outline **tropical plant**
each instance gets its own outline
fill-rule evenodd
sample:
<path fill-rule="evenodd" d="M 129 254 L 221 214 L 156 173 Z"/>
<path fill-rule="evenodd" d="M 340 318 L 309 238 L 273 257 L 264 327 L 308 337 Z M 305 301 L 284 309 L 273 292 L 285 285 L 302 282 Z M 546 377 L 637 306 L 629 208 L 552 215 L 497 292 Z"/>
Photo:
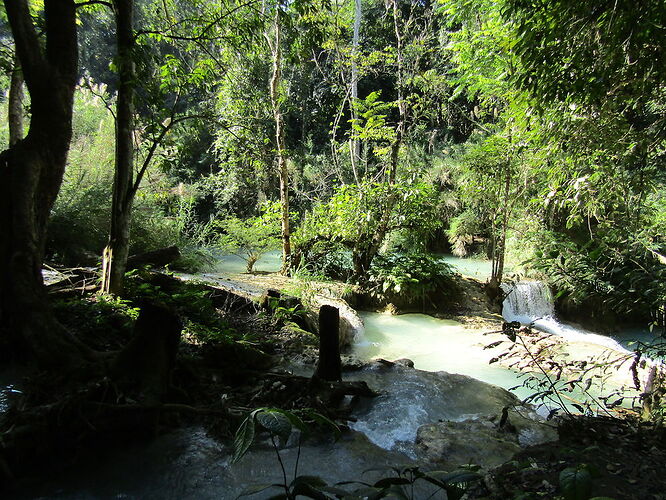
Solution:
<path fill-rule="evenodd" d="M 318 242 L 324 241 L 333 242 L 348 249 L 351 253 L 355 278 L 360 281 L 365 281 L 373 260 L 378 253 L 387 235 L 396 230 L 409 230 L 422 234 L 432 233 L 441 223 L 437 215 L 438 205 L 437 193 L 431 184 L 418 181 L 393 184 L 364 182 L 358 185 L 351 184 L 340 186 L 330 200 L 315 206 L 311 212 L 307 213 L 294 239 L 307 264 L 313 248 Z"/>
<path fill-rule="evenodd" d="M 214 224 L 224 232 L 219 237 L 216 244 L 222 251 L 236 255 L 246 261 L 246 271 L 252 274 L 254 265 L 265 252 L 279 248 L 280 222 L 281 216 L 279 203 L 266 202 L 261 208 L 261 215 L 242 220 L 236 217 L 227 217 Z"/>
<path fill-rule="evenodd" d="M 242 492 L 240 496 L 246 496 L 255 494 L 270 488 L 278 488 L 284 491 L 275 498 L 281 498 L 289 500 L 295 499 L 300 495 L 310 498 L 330 498 L 321 491 L 327 487 L 326 482 L 319 477 L 298 475 L 301 441 L 302 437 L 310 432 L 311 428 L 306 422 L 318 424 L 333 432 L 336 437 L 340 435 L 340 429 L 335 423 L 326 417 L 312 410 L 289 411 L 277 408 L 258 408 L 249 413 L 238 428 L 234 437 L 232 462 L 238 461 L 246 454 L 253 442 L 258 430 L 268 432 L 282 473 L 283 483 L 278 483 L 266 485 L 255 485 Z M 299 451 L 294 468 L 293 479 L 289 482 L 285 465 L 280 453 L 278 444 L 285 446 L 290 437 L 295 430 L 299 431 L 298 442 Z"/>
<path fill-rule="evenodd" d="M 407 254 L 394 254 L 380 255 L 376 257 L 370 270 L 366 287 L 371 295 L 380 299 L 390 299 L 390 297 L 398 296 L 418 302 L 441 295 L 451 298 L 457 297 L 460 289 L 455 279 L 456 275 L 452 267 L 433 255 L 424 253 L 409 253 Z"/>

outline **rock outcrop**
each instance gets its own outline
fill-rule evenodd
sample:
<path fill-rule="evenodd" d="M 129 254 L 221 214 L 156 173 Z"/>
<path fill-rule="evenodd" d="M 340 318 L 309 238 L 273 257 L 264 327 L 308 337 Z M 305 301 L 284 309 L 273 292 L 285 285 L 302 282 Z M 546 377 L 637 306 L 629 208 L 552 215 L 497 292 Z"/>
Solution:
<path fill-rule="evenodd" d="M 558 440 L 556 428 L 523 405 L 506 410 L 507 419 L 496 415 L 458 421 L 450 420 L 423 425 L 417 431 L 416 444 L 417 454 L 430 462 L 434 462 L 446 469 L 453 469 L 464 464 L 476 464 L 485 469 L 496 467 L 509 460 L 524 447 Z"/>
<path fill-rule="evenodd" d="M 355 415 L 358 421 L 351 425 L 356 430 L 363 432 L 376 444 L 387 449 L 398 449 L 420 462 L 435 464 L 443 470 L 453 470 L 464 464 L 474 463 L 486 469 L 499 465 L 510 459 L 523 447 L 558 440 L 558 435 L 554 425 L 537 414 L 531 406 L 522 404 L 518 398 L 503 388 L 463 375 L 444 372 L 427 372 L 410 368 L 408 359 L 391 362 L 376 359 L 353 373 L 354 379 L 364 380 L 372 387 L 383 389 L 382 395 L 361 405 Z"/>

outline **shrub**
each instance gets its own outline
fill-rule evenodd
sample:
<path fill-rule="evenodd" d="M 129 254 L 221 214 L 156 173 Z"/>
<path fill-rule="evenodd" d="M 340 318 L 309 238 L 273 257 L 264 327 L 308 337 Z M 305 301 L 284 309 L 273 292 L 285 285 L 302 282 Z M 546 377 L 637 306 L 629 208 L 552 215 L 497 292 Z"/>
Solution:
<path fill-rule="evenodd" d="M 309 251 L 307 261 L 303 262 L 297 271 L 297 276 L 301 277 L 305 276 L 323 280 L 335 280 L 347 282 L 351 277 L 353 273 L 353 268 L 351 252 L 343 246 L 330 241 L 321 241 L 314 244 Z"/>
<path fill-rule="evenodd" d="M 253 272 L 253 266 L 265 252 L 279 248 L 280 244 L 280 207 L 278 202 L 266 202 L 261 208 L 261 215 L 244 220 L 234 217 L 228 217 L 215 224 L 224 232 L 218 237 L 217 246 L 224 252 L 236 255 L 246 261 L 246 268 L 248 273 Z"/>
<path fill-rule="evenodd" d="M 425 253 L 413 253 L 411 254 L 398 254 L 380 255 L 374 261 L 370 270 L 367 288 L 372 297 L 382 300 L 391 300 L 397 296 L 408 302 L 424 301 L 428 296 L 443 295 L 452 299 L 458 296 L 460 290 L 455 278 L 456 274 L 451 266 L 440 260 L 436 256 Z"/>

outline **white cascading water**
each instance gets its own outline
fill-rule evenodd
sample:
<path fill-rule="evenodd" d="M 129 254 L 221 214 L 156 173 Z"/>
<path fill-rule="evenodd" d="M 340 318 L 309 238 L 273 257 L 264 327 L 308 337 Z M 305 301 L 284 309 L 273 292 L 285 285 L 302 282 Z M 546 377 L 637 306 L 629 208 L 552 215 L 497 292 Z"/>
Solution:
<path fill-rule="evenodd" d="M 505 293 L 505 298 L 503 302 L 502 315 L 507 322 L 517 321 L 524 325 L 528 325 L 545 332 L 560 336 L 569 341 L 583 342 L 600 345 L 621 352 L 630 352 L 612 338 L 598 334 L 560 322 L 555 316 L 554 303 L 552 295 L 547 285 L 539 281 L 523 281 L 514 283 L 506 283 L 501 286 Z"/>

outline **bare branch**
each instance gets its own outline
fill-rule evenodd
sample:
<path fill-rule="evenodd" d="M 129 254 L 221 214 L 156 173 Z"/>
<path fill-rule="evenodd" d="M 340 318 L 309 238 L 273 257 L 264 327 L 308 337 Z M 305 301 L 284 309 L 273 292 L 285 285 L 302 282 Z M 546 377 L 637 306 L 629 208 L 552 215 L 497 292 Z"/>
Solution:
<path fill-rule="evenodd" d="M 102 5 L 107 7 L 113 10 L 113 6 L 110 2 L 102 0 L 89 0 L 80 3 L 76 3 L 76 8 L 83 7 L 91 5 Z"/>

